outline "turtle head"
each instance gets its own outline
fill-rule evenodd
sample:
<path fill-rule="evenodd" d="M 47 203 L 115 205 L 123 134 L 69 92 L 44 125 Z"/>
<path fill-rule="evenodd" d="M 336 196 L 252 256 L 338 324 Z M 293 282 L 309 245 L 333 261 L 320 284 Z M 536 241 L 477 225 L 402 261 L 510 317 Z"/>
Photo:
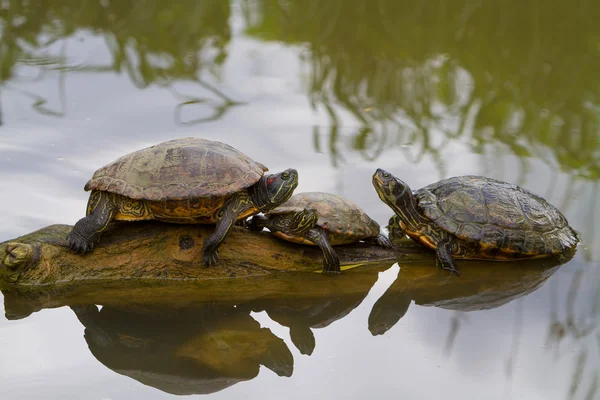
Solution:
<path fill-rule="evenodd" d="M 382 169 L 377 169 L 373 176 L 372 181 L 374 187 L 382 201 L 389 205 L 396 203 L 401 199 L 405 197 L 410 197 L 412 200 L 412 191 L 408 185 L 387 171 Z"/>
<path fill-rule="evenodd" d="M 305 208 L 305 209 L 294 214 L 290 223 L 290 227 L 293 231 L 298 233 L 303 234 L 310 229 L 316 225 L 318 221 L 318 215 L 317 211 L 313 209 L 309 209 Z"/>
<path fill-rule="evenodd" d="M 263 212 L 268 211 L 287 201 L 292 195 L 298 184 L 298 174 L 297 170 L 291 168 L 279 173 L 263 176 L 262 180 L 264 184 L 259 190 L 258 207 Z"/>
<path fill-rule="evenodd" d="M 419 219 L 416 207 L 416 201 L 411 189 L 408 185 L 390 173 L 382 169 L 377 169 L 373 176 L 372 181 L 373 185 L 381 200 L 389 206 L 404 222 Z"/>

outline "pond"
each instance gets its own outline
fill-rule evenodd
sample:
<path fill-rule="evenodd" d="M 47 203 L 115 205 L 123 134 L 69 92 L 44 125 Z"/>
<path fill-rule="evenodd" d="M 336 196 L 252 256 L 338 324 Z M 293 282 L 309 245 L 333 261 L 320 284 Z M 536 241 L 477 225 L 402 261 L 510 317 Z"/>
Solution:
<path fill-rule="evenodd" d="M 295 167 L 300 175 L 297 192 L 327 191 L 353 200 L 385 229 L 392 212 L 377 196 L 370 179 L 377 167 L 387 169 L 416 189 L 452 175 L 483 175 L 522 186 L 540 195 L 561 210 L 582 239 L 575 255 L 567 264 L 460 262 L 462 277 L 451 277 L 436 268 L 433 256 L 428 265 L 414 267 L 401 259 L 377 271 L 347 273 L 337 277 L 288 277 L 286 295 L 248 301 L 182 302 L 182 288 L 159 284 L 144 307 L 128 307 L 126 295 L 113 305 L 53 302 L 51 289 L 43 300 L 15 298 L 4 290 L 0 323 L 0 399 L 167 399 L 182 395 L 219 399 L 331 398 L 422 399 L 597 399 L 600 395 L 600 203 L 600 4 L 587 1 L 505 1 L 501 5 L 472 0 L 412 2 L 401 0 L 290 0 L 118 1 L 100 0 L 36 2 L 13 0 L 0 2 L 0 177 L 4 189 L 0 198 L 0 243 L 52 224 L 73 224 L 84 215 L 88 194 L 82 188 L 96 169 L 129 152 L 178 137 L 199 137 L 228 143 L 276 172 Z M 25 314 L 12 308 L 21 301 L 31 306 Z M 283 284 L 277 280 L 262 283 L 266 287 Z"/>

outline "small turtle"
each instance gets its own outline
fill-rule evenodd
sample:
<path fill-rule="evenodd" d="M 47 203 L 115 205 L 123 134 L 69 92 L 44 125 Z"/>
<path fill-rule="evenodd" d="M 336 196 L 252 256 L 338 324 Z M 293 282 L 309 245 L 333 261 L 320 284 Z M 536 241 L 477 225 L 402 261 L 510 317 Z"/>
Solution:
<path fill-rule="evenodd" d="M 259 231 L 266 227 L 277 237 L 295 243 L 319 246 L 324 255 L 324 264 L 323 273 L 330 274 L 340 273 L 340 261 L 332 246 L 348 244 L 363 241 L 369 243 L 376 244 L 385 248 L 393 248 L 392 244 L 387 237 L 381 234 L 379 224 L 373 220 L 359 207 L 355 203 L 333 194 L 320 192 L 305 192 L 294 195 L 286 202 L 262 216 L 256 216 L 252 218 L 249 224 L 250 229 Z"/>
<path fill-rule="evenodd" d="M 542 198 L 519 186 L 480 176 L 462 176 L 445 179 L 412 192 L 409 186 L 385 170 L 378 169 L 373 176 L 372 182 L 381 200 L 396 213 L 389 221 L 390 237 L 402 237 L 405 233 L 414 240 L 436 251 L 438 267 L 460 274 L 452 258 L 473 259 L 510 260 L 559 256 L 566 256 L 573 253 L 579 240 L 577 233 L 569 226 L 567 220 L 557 209 Z"/>
<path fill-rule="evenodd" d="M 91 192 L 87 207 L 87 216 L 79 220 L 67 237 L 71 250 L 80 253 L 90 252 L 111 220 L 137 221 L 154 219 L 173 223 L 216 224 L 215 232 L 204 239 L 203 252 L 203 261 L 206 266 L 214 265 L 218 260 L 217 250 L 236 221 L 241 220 L 260 212 L 267 212 L 290 198 L 298 183 L 298 172 L 293 168 L 276 174 L 264 175 L 267 168 L 234 148 L 224 143 L 197 138 L 183 138 L 165 142 L 128 154 L 97 170 L 84 188 Z"/>

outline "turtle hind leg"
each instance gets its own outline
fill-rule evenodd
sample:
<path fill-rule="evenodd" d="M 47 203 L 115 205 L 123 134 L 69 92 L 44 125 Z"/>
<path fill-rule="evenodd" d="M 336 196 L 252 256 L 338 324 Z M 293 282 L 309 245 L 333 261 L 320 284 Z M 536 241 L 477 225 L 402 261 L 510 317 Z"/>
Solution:
<path fill-rule="evenodd" d="M 306 238 L 314 243 L 322 250 L 324 257 L 324 261 L 323 274 L 339 274 L 341 271 L 339 258 L 337 254 L 330 243 L 328 235 L 322 227 L 315 227 L 310 229 L 309 229 L 305 235 Z"/>
<path fill-rule="evenodd" d="M 67 236 L 70 250 L 79 253 L 85 253 L 91 251 L 100 238 L 101 234 L 106 228 L 115 215 L 117 208 L 110 193 L 99 191 L 93 191 L 88 202 L 87 216 L 79 220 L 74 226 L 72 230 Z"/>
<path fill-rule="evenodd" d="M 436 265 L 441 268 L 459 276 L 460 274 L 459 270 L 454 261 L 451 255 L 452 251 L 452 243 L 451 239 L 445 238 L 437 243 L 436 252 Z"/>
<path fill-rule="evenodd" d="M 370 237 L 363 239 L 364 242 L 370 244 L 377 245 L 383 248 L 388 249 L 393 249 L 394 247 L 393 243 L 392 243 L 388 237 L 382 234 L 377 235 L 379 236 Z"/>

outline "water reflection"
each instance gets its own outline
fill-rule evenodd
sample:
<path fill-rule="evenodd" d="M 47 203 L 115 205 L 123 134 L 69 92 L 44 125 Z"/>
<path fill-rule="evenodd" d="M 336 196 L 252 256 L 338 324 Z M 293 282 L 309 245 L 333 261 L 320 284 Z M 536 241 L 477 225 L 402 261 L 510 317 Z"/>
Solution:
<path fill-rule="evenodd" d="M 247 0 L 247 32 L 257 38 L 307 44 L 304 58 L 309 74 L 308 91 L 313 109 L 324 109 L 330 118 L 329 144 L 334 165 L 340 158 L 339 115 L 342 110 L 352 113 L 359 125 L 350 142 L 350 149 L 370 160 L 391 149 L 401 150 L 406 158 L 416 163 L 426 156 L 432 157 L 444 177 L 444 150 L 456 141 L 468 144 L 472 152 L 488 156 L 493 165 L 506 150 L 522 162 L 522 180 L 526 176 L 532 160 L 537 157 L 578 179 L 598 179 L 600 175 L 599 151 L 600 87 L 594 81 L 595 72 L 600 66 L 600 51 L 595 44 L 580 38 L 600 34 L 596 21 L 600 9 L 587 2 L 578 6 L 565 2 L 553 2 L 553 7 L 543 7 L 534 1 L 512 1 L 500 10 L 492 3 L 464 0 L 447 7 L 443 0 L 430 1 L 425 4 L 406 1 L 385 0 L 372 3 L 362 0 L 329 2 L 325 8 L 318 0 L 295 0 L 282 2 L 270 0 Z"/>
<path fill-rule="evenodd" d="M 142 89 L 155 85 L 169 88 L 178 102 L 174 116 L 176 123 L 189 124 L 218 119 L 231 107 L 240 104 L 227 96 L 221 89 L 211 83 L 209 77 L 218 79 L 221 68 L 227 57 L 227 46 L 231 38 L 230 20 L 230 2 L 217 0 L 197 1 L 185 0 L 176 4 L 159 4 L 153 0 L 137 1 L 102 2 L 87 0 L 76 3 L 69 1 L 54 1 L 41 7 L 31 7 L 28 0 L 14 0 L 7 6 L 0 6 L 0 61 L 0 85 L 31 99 L 31 107 L 40 114 L 59 117 L 65 116 L 67 100 L 65 92 L 65 82 L 67 75 L 83 73 L 125 73 L 136 87 Z M 20 87 L 19 83 L 28 83 L 45 79 L 53 73 L 58 75 L 59 110 L 47 107 L 48 99 L 32 91 Z M 102 38 L 110 59 L 96 62 L 96 57 L 80 59 L 70 52 L 68 48 L 77 48 L 84 42 L 94 42 L 97 37 Z M 207 116 L 186 122 L 181 115 L 183 109 L 196 104 L 203 104 L 214 110 Z M 197 84 L 197 92 L 182 93 L 172 85 L 180 80 Z"/>
<path fill-rule="evenodd" d="M 598 8 L 587 3 L 578 9 L 568 2 L 558 2 L 552 7 L 539 7 L 538 2 L 517 2 L 504 8 L 500 18 L 494 5 L 463 0 L 448 8 L 439 0 L 422 5 L 411 2 L 387 0 L 371 5 L 364 0 L 334 1 L 323 7 L 317 0 L 301 1 L 246 0 L 240 3 L 245 11 L 246 34 L 261 39 L 305 44 L 301 57 L 308 71 L 307 95 L 313 108 L 329 115 L 329 126 L 314 126 L 312 134 L 316 151 L 327 148 L 334 166 L 344 162 L 346 152 L 358 153 L 366 160 L 376 160 L 385 152 L 400 152 L 405 159 L 417 164 L 429 156 L 443 179 L 451 159 L 443 154 L 455 144 L 465 145 L 469 152 L 482 155 L 484 176 L 501 169 L 508 154 L 521 164 L 518 183 L 523 185 L 536 159 L 547 164 L 552 175 L 560 171 L 572 177 L 563 200 L 566 207 L 572 193 L 582 191 L 581 197 L 597 198 L 598 185 L 581 187 L 577 181 L 600 179 L 600 87 L 592 82 L 600 62 L 600 51 L 589 41 L 577 40 L 581 35 L 594 36 Z M 229 96 L 221 77 L 232 35 L 230 2 L 215 0 L 159 4 L 154 1 L 80 2 L 57 1 L 40 8 L 27 7 L 28 1 L 16 0 L 0 14 L 0 59 L 0 84 L 6 89 L 30 98 L 33 110 L 48 116 L 65 116 L 66 110 L 65 81 L 69 75 L 84 73 L 125 73 L 136 87 L 143 90 L 155 85 L 165 88 L 175 97 L 174 122 L 184 126 L 219 120 L 234 106 L 248 104 Z M 47 99 L 22 84 L 56 77 L 59 107 L 51 108 Z M 85 59 L 69 50 L 101 37 L 109 57 Z M 342 131 L 342 112 L 352 113 L 357 123 L 350 138 Z M 552 196 L 557 179 L 552 178 L 545 197 Z M 521 15 L 532 15 L 535 23 Z M 177 82 L 189 83 L 178 89 Z M 568 57 L 560 50 L 569 49 Z"/>
<path fill-rule="evenodd" d="M 461 264 L 467 276 L 454 280 L 438 269 L 427 271 L 418 267 L 401 268 L 397 278 L 374 305 L 369 317 L 369 329 L 373 335 L 381 335 L 393 327 L 407 312 L 411 301 L 420 306 L 432 306 L 454 311 L 469 312 L 496 308 L 522 297 L 538 289 L 556 272 L 561 265 L 558 260 L 533 261 L 520 261 L 501 266 L 496 265 L 492 262 L 465 262 Z M 451 329 L 456 334 L 458 320 L 455 320 Z"/>
<path fill-rule="evenodd" d="M 293 357 L 286 344 L 267 328 L 262 328 L 248 313 L 232 306 L 208 304 L 204 306 L 177 309 L 154 307 L 105 306 L 100 310 L 94 305 L 70 307 L 85 328 L 84 336 L 90 351 L 102 364 L 116 372 L 163 391 L 178 395 L 205 394 L 217 392 L 242 381 L 253 379 L 258 375 L 260 364 L 265 366 L 280 376 L 291 376 L 293 372 Z"/>
<path fill-rule="evenodd" d="M 343 318 L 360 305 L 377 279 L 376 270 L 361 273 L 361 280 L 353 276 L 344 282 L 328 282 L 321 279 L 304 279 L 299 277 L 299 285 L 305 284 L 314 292 L 313 296 L 300 298 L 294 297 L 274 297 L 267 299 L 260 299 L 247 304 L 254 312 L 266 311 L 270 318 L 280 324 L 289 328 L 291 340 L 301 354 L 311 355 L 315 349 L 316 345 L 313 329 L 322 329 Z"/>
<path fill-rule="evenodd" d="M 84 337 L 90 351 L 99 362 L 118 373 L 165 392 L 179 395 L 213 393 L 258 376 L 261 364 L 283 378 L 291 376 L 294 369 L 294 358 L 287 345 L 268 328 L 263 328 L 249 313 L 265 311 L 271 319 L 289 328 L 291 341 L 302 354 L 311 355 L 318 347 L 313 330 L 327 328 L 348 315 L 361 304 L 377 280 L 379 268 L 358 268 L 333 279 L 310 273 L 263 276 L 254 286 L 248 282 L 231 283 L 223 287 L 225 300 L 214 302 L 193 283 L 138 283 L 116 282 L 105 284 L 52 285 L 39 287 L 5 286 L 2 290 L 5 300 L 6 317 L 11 320 L 26 318 L 33 312 L 49 308 L 69 306 L 85 328 Z M 431 267 L 431 263 L 410 263 L 401 268 L 396 280 L 375 303 L 365 324 L 373 335 L 380 335 L 393 327 L 407 312 L 412 301 L 421 306 L 433 306 L 449 310 L 472 311 L 495 308 L 525 296 L 543 285 L 560 265 L 537 262 L 521 262 L 513 264 L 476 262 L 464 265 L 465 273 L 462 279 L 449 279 L 447 274 Z M 460 328 L 460 317 L 456 317 L 454 329 L 450 331 L 446 346 L 449 353 Z"/>
<path fill-rule="evenodd" d="M 430 155 L 443 176 L 446 162 L 442 154 L 453 141 L 468 144 L 472 152 L 486 156 L 492 168 L 507 151 L 521 161 L 522 184 L 533 160 L 537 158 L 579 179 L 594 180 L 599 178 L 600 88 L 593 79 L 600 64 L 600 52 L 593 42 L 578 39 L 598 35 L 598 8 L 587 2 L 578 7 L 568 2 L 554 2 L 553 7 L 540 7 L 537 1 L 513 1 L 498 14 L 496 5 L 462 0 L 447 8 L 442 0 L 422 4 L 405 1 L 384 0 L 372 5 L 364 0 L 334 1 L 323 7 L 318 0 L 242 0 L 247 34 L 260 39 L 306 44 L 302 57 L 308 71 L 307 94 L 314 109 L 322 109 L 330 116 L 329 128 L 314 127 L 314 141 L 318 151 L 325 135 L 334 165 L 343 160 L 343 151 L 354 151 L 371 161 L 390 149 L 402 152 L 405 158 L 415 163 Z M 44 115 L 65 116 L 67 102 L 63 84 L 68 74 L 87 73 L 125 73 L 140 90 L 155 85 L 168 88 L 178 101 L 174 113 L 176 123 L 187 125 L 218 120 L 234 105 L 244 104 L 228 96 L 219 81 L 232 35 L 230 1 L 210 0 L 159 4 L 154 1 L 83 2 L 55 1 L 41 7 L 27 7 L 27 0 L 15 0 L 0 13 L 0 84 L 31 98 L 33 108 Z M 51 72 L 57 72 L 60 108 L 50 109 L 45 98 L 17 84 L 44 79 Z M 68 51 L 79 41 L 89 41 L 100 36 L 111 58 L 103 63 L 76 58 Z M 350 112 L 359 124 L 345 150 L 340 133 L 341 110 Z M 206 116 L 183 117 L 184 108 L 204 104 L 213 110 Z M 197 84 L 199 94 L 182 92 L 173 85 L 181 81 Z"/>

